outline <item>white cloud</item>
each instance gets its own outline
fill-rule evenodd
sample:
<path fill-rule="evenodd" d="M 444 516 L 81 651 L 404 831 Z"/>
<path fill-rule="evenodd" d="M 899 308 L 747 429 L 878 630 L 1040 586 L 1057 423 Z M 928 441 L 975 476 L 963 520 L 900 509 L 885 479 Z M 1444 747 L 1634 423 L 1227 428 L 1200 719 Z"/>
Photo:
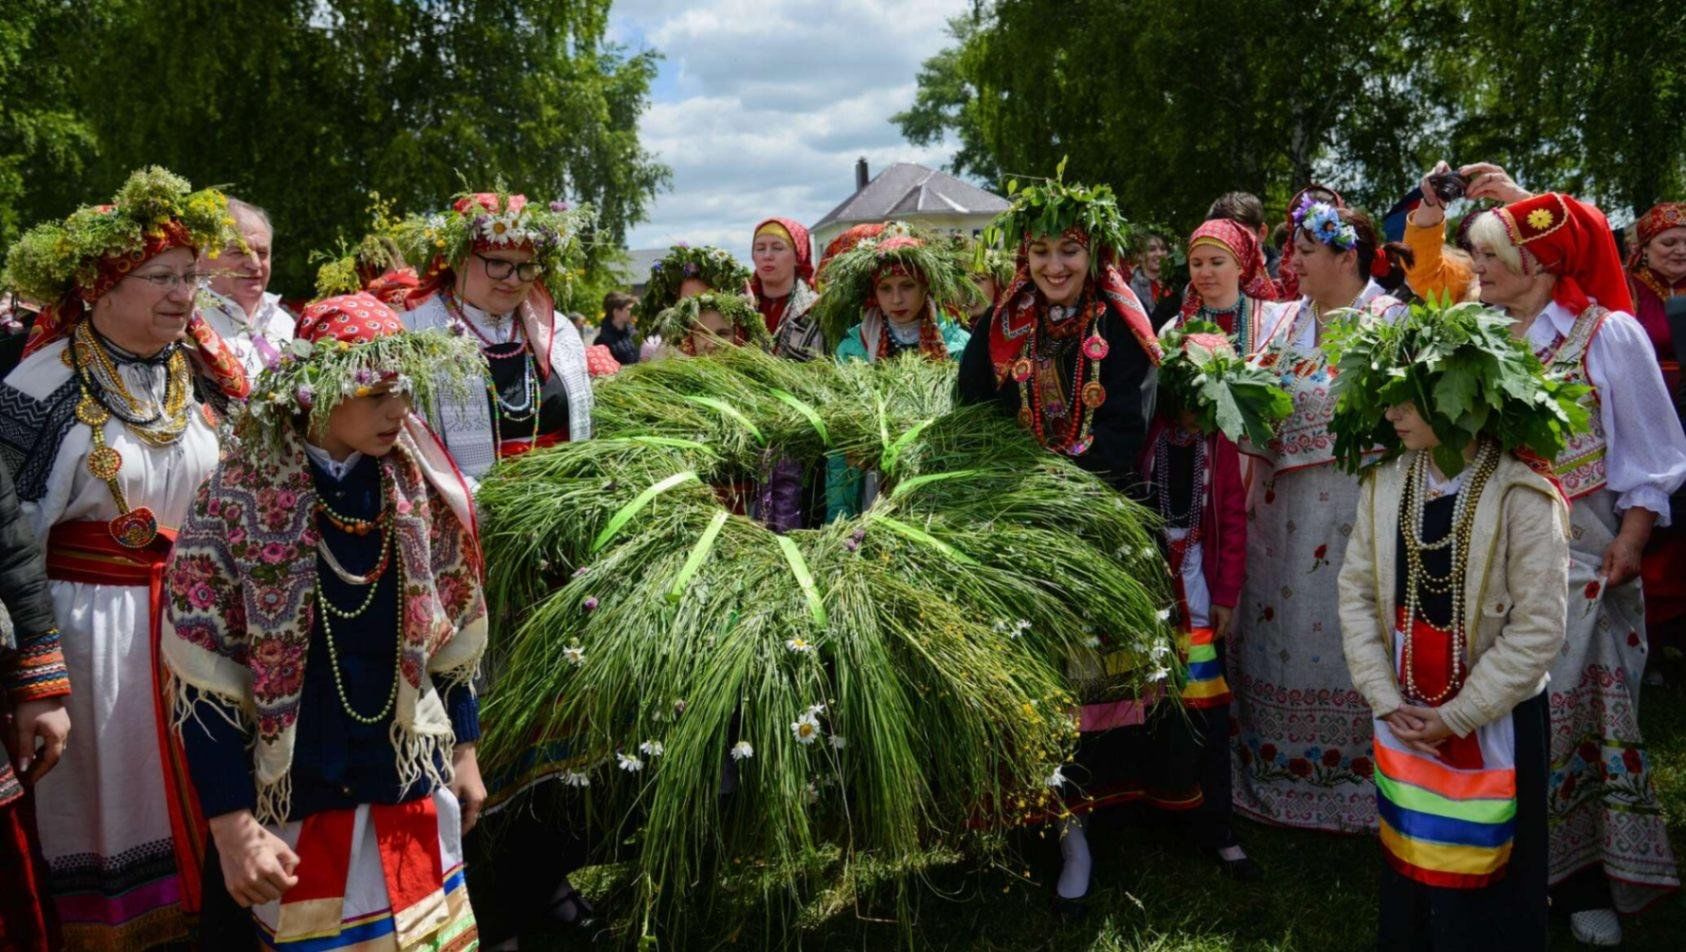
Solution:
<path fill-rule="evenodd" d="M 648 220 L 629 234 L 630 247 L 656 247 L 679 241 L 719 244 L 746 258 L 753 224 L 772 215 L 790 216 L 810 225 L 853 192 L 855 159 L 865 155 L 874 173 L 896 160 L 941 165 L 951 152 L 948 147 L 922 148 L 905 143 L 889 117 L 912 103 L 919 64 L 949 43 L 946 20 L 971 8 L 971 0 L 910 2 L 811 0 L 619 0 L 612 9 L 611 37 L 636 48 L 651 47 L 665 54 L 652 105 L 639 124 L 643 145 L 674 170 L 673 189 L 656 197 Z"/>

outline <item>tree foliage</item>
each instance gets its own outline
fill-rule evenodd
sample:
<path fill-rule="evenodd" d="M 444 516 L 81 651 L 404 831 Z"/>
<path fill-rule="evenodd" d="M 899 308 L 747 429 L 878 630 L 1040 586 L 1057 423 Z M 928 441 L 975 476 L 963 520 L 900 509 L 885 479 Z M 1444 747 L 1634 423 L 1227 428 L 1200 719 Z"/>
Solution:
<path fill-rule="evenodd" d="M 1385 208 L 1437 159 L 1500 162 L 1529 186 L 1573 189 L 1613 208 L 1643 207 L 1686 186 L 1686 20 L 1682 5 L 1583 4 L 1567 0 L 1334 0 L 1313 4 L 1287 0 L 979 0 L 972 13 L 950 23 L 955 43 L 923 64 L 915 105 L 893 119 L 914 143 L 957 142 L 952 171 L 1000 184 L 1013 175 L 1046 175 L 1067 155 L 1071 179 L 1112 183 L 1133 218 L 1198 221 L 1212 197 L 1232 189 L 1252 190 L 1277 207 L 1309 180 L 1326 181 L 1360 204 Z"/>
<path fill-rule="evenodd" d="M 311 284 L 307 252 L 357 238 L 366 225 L 369 194 L 377 191 L 403 211 L 442 207 L 455 192 L 503 183 L 540 199 L 592 203 L 600 212 L 597 235 L 605 253 L 618 244 L 669 175 L 640 145 L 635 128 L 657 68 L 655 53 L 630 53 L 604 40 L 610 0 L 65 0 L 38 5 L 64 12 L 77 29 L 35 33 L 34 59 L 75 65 L 57 98 L 92 134 L 82 167 L 53 174 L 39 161 L 27 170 L 28 190 L 8 203 L 0 183 L 0 207 L 26 220 L 54 216 L 108 192 L 130 169 L 149 162 L 166 165 L 198 184 L 216 184 L 269 210 L 276 226 L 277 284 L 302 294 Z M 16 95 L 9 84 L 0 86 L 8 116 Z"/>

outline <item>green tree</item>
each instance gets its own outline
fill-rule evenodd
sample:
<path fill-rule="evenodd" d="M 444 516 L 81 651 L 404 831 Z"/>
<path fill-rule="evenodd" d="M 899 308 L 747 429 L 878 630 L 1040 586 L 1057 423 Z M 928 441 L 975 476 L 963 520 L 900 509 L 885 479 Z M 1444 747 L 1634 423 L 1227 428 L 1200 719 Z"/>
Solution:
<path fill-rule="evenodd" d="M 630 53 L 604 40 L 610 0 L 73 0 L 82 28 L 44 40 L 46 55 L 75 57 L 71 96 L 92 128 L 97 148 L 84 173 L 31 190 L 23 204 L 30 217 L 60 215 L 76 203 L 102 198 L 132 167 L 163 163 L 198 183 L 217 183 L 270 211 L 277 230 L 277 285 L 296 294 L 309 289 L 313 272 L 306 255 L 362 234 L 369 194 L 377 191 L 405 211 L 440 207 L 456 192 L 504 183 L 539 201 L 589 202 L 600 210 L 596 241 L 606 250 L 618 246 L 669 175 L 640 145 L 635 128 L 656 71 L 655 53 Z"/>
<path fill-rule="evenodd" d="M 93 144 L 93 134 L 83 116 L 68 103 L 69 63 L 42 55 L 36 38 L 65 31 L 72 25 L 65 6 L 46 0 L 13 0 L 0 9 L 0 249 L 6 246 L 32 223 L 25 217 L 25 206 L 29 193 L 28 182 L 78 176 L 84 169 L 84 154 Z"/>
<path fill-rule="evenodd" d="M 972 13 L 950 24 L 955 43 L 924 64 L 914 105 L 893 119 L 914 143 L 958 142 L 951 170 L 999 184 L 1008 174 L 1045 175 L 1069 155 L 1068 177 L 1111 183 L 1133 216 L 1192 225 L 1218 193 L 1238 188 L 1256 192 L 1278 208 L 1306 181 L 1324 181 L 1371 209 L 1386 208 L 1436 159 L 1500 161 L 1530 186 L 1578 190 L 1619 210 L 1682 192 L 1686 145 L 1686 6 L 1585 3 L 1563 0 L 1332 0 L 1315 4 L 1281 0 L 979 0 Z"/>

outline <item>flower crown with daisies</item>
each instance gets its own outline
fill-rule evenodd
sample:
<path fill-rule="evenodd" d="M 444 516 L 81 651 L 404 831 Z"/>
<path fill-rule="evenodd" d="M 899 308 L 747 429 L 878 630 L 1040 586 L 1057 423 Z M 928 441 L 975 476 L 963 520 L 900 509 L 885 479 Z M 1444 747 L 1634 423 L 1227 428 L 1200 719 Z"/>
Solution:
<path fill-rule="evenodd" d="M 1313 201 L 1309 196 L 1304 196 L 1291 215 L 1296 231 L 1303 230 L 1319 243 L 1341 252 L 1352 249 L 1358 243 L 1358 235 L 1353 225 L 1341 217 L 1339 211 L 1334 205 L 1324 202 Z"/>
<path fill-rule="evenodd" d="M 595 211 L 589 206 L 574 207 L 560 200 L 538 205 L 500 188 L 494 192 L 460 194 L 448 210 L 404 217 L 392 227 L 391 235 L 404 259 L 424 270 L 423 280 L 433 279 L 446 270 L 459 271 L 474 251 L 503 248 L 529 250 L 542 271 L 539 279 L 558 307 L 565 307 L 575 283 L 584 276 L 586 249 L 582 235 L 595 223 Z"/>

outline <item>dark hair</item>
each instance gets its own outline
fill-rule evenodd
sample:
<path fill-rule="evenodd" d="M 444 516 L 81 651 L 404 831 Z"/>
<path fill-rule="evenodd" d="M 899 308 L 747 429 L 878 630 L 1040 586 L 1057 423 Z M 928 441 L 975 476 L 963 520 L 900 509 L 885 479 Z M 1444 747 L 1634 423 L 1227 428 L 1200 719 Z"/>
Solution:
<path fill-rule="evenodd" d="M 1231 191 L 1220 196 L 1213 201 L 1206 214 L 1206 220 L 1227 219 L 1246 226 L 1255 232 L 1264 225 L 1266 220 L 1264 207 L 1259 197 L 1249 192 Z"/>
<path fill-rule="evenodd" d="M 1368 215 L 1360 211 L 1343 207 L 1337 210 L 1342 220 L 1352 226 L 1356 234 L 1357 270 L 1360 276 L 1366 279 L 1374 278 L 1383 289 L 1390 294 L 1405 284 L 1405 270 L 1415 262 L 1414 254 L 1408 246 L 1398 242 L 1384 242 L 1381 235 Z M 1385 268 L 1374 270 L 1379 250 L 1386 252 Z M 1298 232 L 1306 232 L 1302 227 Z"/>
<path fill-rule="evenodd" d="M 1279 251 L 1283 249 L 1289 239 L 1289 226 L 1285 223 L 1278 223 L 1272 230 L 1269 238 L 1269 242 L 1273 247 Z"/>
<path fill-rule="evenodd" d="M 606 325 L 616 310 L 631 306 L 636 303 L 637 298 L 630 294 L 620 291 L 610 291 L 603 298 L 603 320 Z"/>

